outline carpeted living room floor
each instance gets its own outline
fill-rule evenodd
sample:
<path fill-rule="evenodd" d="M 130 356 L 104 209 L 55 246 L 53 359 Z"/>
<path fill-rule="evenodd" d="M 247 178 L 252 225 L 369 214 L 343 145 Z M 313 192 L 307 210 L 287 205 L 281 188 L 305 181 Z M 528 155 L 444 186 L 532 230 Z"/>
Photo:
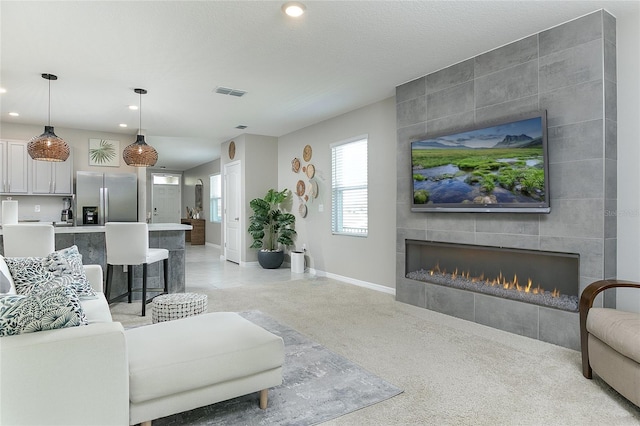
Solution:
<path fill-rule="evenodd" d="M 580 368 L 580 353 L 554 345 L 523 337 L 397 302 L 392 295 L 308 274 L 291 274 L 290 269 L 264 270 L 257 266 L 242 267 L 220 260 L 220 250 L 214 247 L 187 245 L 186 282 L 187 291 L 208 294 L 209 311 L 240 311 L 259 310 L 404 390 L 401 395 L 325 423 L 332 425 L 640 425 L 640 409 L 627 401 L 599 379 L 589 380 L 583 378 Z M 128 327 L 151 323 L 151 314 L 140 318 L 140 302 L 112 304 L 113 319 Z"/>

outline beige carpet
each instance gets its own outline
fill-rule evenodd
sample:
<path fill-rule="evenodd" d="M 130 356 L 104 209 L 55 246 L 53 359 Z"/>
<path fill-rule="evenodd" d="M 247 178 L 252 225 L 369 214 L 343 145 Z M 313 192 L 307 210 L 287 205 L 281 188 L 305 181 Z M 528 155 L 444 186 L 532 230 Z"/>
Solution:
<path fill-rule="evenodd" d="M 186 290 L 208 294 L 210 311 L 236 311 L 259 310 L 403 389 L 404 394 L 325 423 L 330 425 L 640 425 L 640 408 L 632 405 L 601 381 L 584 379 L 581 374 L 579 352 L 504 332 L 430 311 L 395 302 L 393 296 L 324 278 L 285 279 L 281 271 L 257 271 L 252 275 L 240 267 L 238 275 L 230 274 L 227 266 L 223 272 L 212 270 L 190 281 Z M 146 319 L 141 319 L 139 302 L 130 305 L 123 303 L 112 306 L 113 318 L 129 326 L 150 322 L 150 311 Z M 231 288 L 214 288 L 225 280 L 235 280 Z"/>

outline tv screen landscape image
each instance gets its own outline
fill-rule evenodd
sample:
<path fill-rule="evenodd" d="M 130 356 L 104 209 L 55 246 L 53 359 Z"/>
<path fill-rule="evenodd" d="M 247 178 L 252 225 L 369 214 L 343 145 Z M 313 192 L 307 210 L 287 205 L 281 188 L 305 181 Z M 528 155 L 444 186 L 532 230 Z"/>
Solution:
<path fill-rule="evenodd" d="M 550 212 L 548 186 L 548 168 L 546 110 L 505 119 L 482 126 L 434 136 L 412 142 L 411 147 L 413 212 L 501 212 L 546 213 Z"/>

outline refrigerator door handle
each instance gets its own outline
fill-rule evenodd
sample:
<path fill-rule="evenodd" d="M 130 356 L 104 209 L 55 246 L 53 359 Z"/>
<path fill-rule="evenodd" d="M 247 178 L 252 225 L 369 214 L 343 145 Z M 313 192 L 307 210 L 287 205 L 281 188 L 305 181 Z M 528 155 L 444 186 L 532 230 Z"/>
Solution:
<path fill-rule="evenodd" d="M 100 187 L 99 190 L 99 197 L 98 218 L 98 225 L 104 225 L 105 201 L 105 193 L 106 189 L 104 187 Z"/>
<path fill-rule="evenodd" d="M 109 221 L 109 191 L 105 186 L 104 191 L 103 206 L 103 216 L 102 214 L 103 221 L 102 225 Z"/>

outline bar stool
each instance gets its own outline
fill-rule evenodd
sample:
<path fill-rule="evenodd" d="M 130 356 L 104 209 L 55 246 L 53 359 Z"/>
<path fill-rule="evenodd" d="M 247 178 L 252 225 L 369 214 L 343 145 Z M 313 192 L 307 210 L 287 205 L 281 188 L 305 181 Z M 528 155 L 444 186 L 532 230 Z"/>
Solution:
<path fill-rule="evenodd" d="M 147 291 L 160 291 L 168 294 L 168 261 L 169 253 L 167 249 L 149 248 L 149 238 L 148 227 L 146 223 L 130 222 L 107 222 L 105 226 L 105 234 L 107 265 L 105 296 L 108 302 L 115 301 L 127 296 L 128 303 L 132 303 L 133 283 L 133 265 L 142 265 L 143 270 L 142 297 L 142 316 L 146 315 Z M 127 292 L 110 300 L 109 298 L 114 265 L 127 266 Z M 164 288 L 147 288 L 147 265 L 163 260 Z"/>
<path fill-rule="evenodd" d="M 6 224 L 2 226 L 4 253 L 4 257 L 45 257 L 55 251 L 55 239 L 54 226 L 47 224 Z"/>

